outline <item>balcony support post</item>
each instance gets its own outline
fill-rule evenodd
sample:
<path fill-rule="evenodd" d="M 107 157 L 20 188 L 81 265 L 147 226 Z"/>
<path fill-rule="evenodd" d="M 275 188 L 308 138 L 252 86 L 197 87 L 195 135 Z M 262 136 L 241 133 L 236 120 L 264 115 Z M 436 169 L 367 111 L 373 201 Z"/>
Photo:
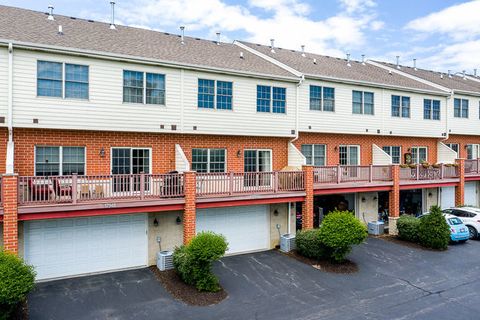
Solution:
<path fill-rule="evenodd" d="M 369 182 L 372 183 L 373 181 L 373 165 L 370 164 L 369 169 Z"/>
<path fill-rule="evenodd" d="M 185 171 L 184 174 L 184 182 L 185 204 L 183 216 L 183 243 L 188 244 L 196 234 L 196 172 L 192 171 Z"/>
<path fill-rule="evenodd" d="M 72 204 L 77 204 L 77 199 L 78 181 L 78 177 L 76 173 L 73 173 L 72 176 L 72 195 Z"/>
<path fill-rule="evenodd" d="M 461 158 L 463 159 L 458 159 L 456 160 L 458 172 L 459 181 L 457 185 L 455 187 L 455 204 L 456 206 L 460 206 L 464 205 L 465 182 L 465 159 Z"/>
<path fill-rule="evenodd" d="M 397 223 L 400 213 L 400 169 L 399 165 L 394 164 L 391 168 L 392 168 L 392 177 L 393 185 L 391 190 L 389 193 L 389 234 L 394 235 L 398 234 Z"/>
<path fill-rule="evenodd" d="M 4 250 L 18 255 L 18 174 L 7 174 L 2 176 L 2 200 L 4 212 L 3 221 L 3 244 Z"/>
<path fill-rule="evenodd" d="M 309 165 L 303 165 L 302 169 L 304 173 L 304 179 L 306 196 L 302 204 L 302 229 L 304 230 L 313 228 L 314 200 L 314 182 L 313 184 L 314 176 L 314 170 L 313 166 Z"/>

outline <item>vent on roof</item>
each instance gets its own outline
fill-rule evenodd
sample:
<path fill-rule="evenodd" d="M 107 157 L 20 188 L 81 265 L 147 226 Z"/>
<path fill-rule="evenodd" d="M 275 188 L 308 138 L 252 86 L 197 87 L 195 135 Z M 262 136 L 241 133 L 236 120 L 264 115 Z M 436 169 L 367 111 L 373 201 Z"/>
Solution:
<path fill-rule="evenodd" d="M 346 54 L 347 58 L 347 66 L 350 67 L 351 67 L 350 58 L 350 53 L 348 53 Z"/>
<path fill-rule="evenodd" d="M 365 65 L 365 54 L 362 54 L 361 56 L 362 58 L 362 62 L 361 60 L 362 65 Z"/>
<path fill-rule="evenodd" d="M 474 71 L 474 77 L 477 77 L 477 69 L 476 68 L 472 71 Z"/>
<path fill-rule="evenodd" d="M 417 63 L 416 65 L 417 60 L 415 57 L 413 60 L 413 66 L 415 71 L 419 70 L 417 68 Z"/>
<path fill-rule="evenodd" d="M 58 35 L 63 35 L 63 29 L 62 25 L 59 25 L 58 28 Z"/>
<path fill-rule="evenodd" d="M 317 64 L 317 59 L 315 57 L 313 60 L 314 65 L 315 64 Z"/>
<path fill-rule="evenodd" d="M 185 26 L 180 26 L 181 34 L 181 44 L 185 44 L 184 39 L 184 34 Z"/>
<path fill-rule="evenodd" d="M 70 17 L 70 19 L 74 20 L 78 19 L 75 17 Z"/>
<path fill-rule="evenodd" d="M 440 75 L 441 80 L 442 79 L 444 78 L 444 74 L 442 72 Z"/>
<path fill-rule="evenodd" d="M 306 57 L 305 50 L 305 45 L 301 45 L 301 50 L 302 54 L 300 54 L 304 57 Z"/>
<path fill-rule="evenodd" d="M 244 59 L 244 55 L 242 51 L 239 53 L 239 55 L 240 59 Z"/>
<path fill-rule="evenodd" d="M 448 77 L 451 78 L 452 78 L 451 70 L 448 70 Z"/>
<path fill-rule="evenodd" d="M 170 35 L 170 33 L 165 33 L 167 32 L 163 33 L 166 35 Z"/>
<path fill-rule="evenodd" d="M 466 80 L 467 80 L 466 74 L 466 70 L 463 70 L 462 73 L 463 79 Z"/>
<path fill-rule="evenodd" d="M 93 23 L 95 21 L 90 19 L 86 21 Z"/>
<path fill-rule="evenodd" d="M 273 53 L 275 53 L 274 47 L 275 49 L 274 45 L 274 41 L 276 41 L 272 38 L 273 39 L 270 39 L 271 46 L 270 46 L 272 54 Z"/>
<path fill-rule="evenodd" d="M 216 32 L 217 39 L 216 44 L 219 45 L 220 45 L 220 41 L 221 33 L 220 32 Z"/>
<path fill-rule="evenodd" d="M 53 22 L 54 18 L 53 14 L 54 6 L 52 5 L 50 5 L 48 6 L 49 12 L 47 19 L 50 20 L 52 20 Z"/>
<path fill-rule="evenodd" d="M 195 38 L 195 40 L 201 40 L 201 38 Z"/>
<path fill-rule="evenodd" d="M 400 56 L 397 55 L 396 58 L 396 68 L 399 69 L 400 69 L 400 63 L 399 62 Z"/>
<path fill-rule="evenodd" d="M 115 1 L 110 1 L 111 9 L 111 18 L 110 29 L 114 30 L 115 28 L 116 30 L 115 21 Z"/>

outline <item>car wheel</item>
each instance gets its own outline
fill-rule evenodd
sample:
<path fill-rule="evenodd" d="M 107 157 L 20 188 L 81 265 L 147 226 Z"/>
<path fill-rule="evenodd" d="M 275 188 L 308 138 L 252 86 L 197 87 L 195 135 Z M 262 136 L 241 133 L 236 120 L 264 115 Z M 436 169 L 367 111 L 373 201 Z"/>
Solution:
<path fill-rule="evenodd" d="M 469 239 L 476 239 L 478 235 L 477 231 L 474 227 L 470 226 L 467 226 L 469 230 Z"/>

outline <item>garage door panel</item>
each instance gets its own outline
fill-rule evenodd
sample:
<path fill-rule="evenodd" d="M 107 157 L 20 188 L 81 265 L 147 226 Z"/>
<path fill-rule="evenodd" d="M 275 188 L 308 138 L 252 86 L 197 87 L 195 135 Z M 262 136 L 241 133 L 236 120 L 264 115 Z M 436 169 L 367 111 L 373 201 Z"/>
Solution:
<path fill-rule="evenodd" d="M 229 244 L 227 254 L 237 253 L 251 251 L 268 249 L 269 238 L 268 217 L 268 206 L 243 206 L 241 207 L 202 209 L 197 211 L 197 232 L 204 231 L 211 231 L 225 235 Z"/>
<path fill-rule="evenodd" d="M 25 258 L 27 262 L 34 265 L 37 272 L 37 279 L 41 279 L 112 270 L 146 265 L 147 253 L 146 214 L 126 215 L 121 224 L 118 217 L 97 217 L 65 219 L 25 222 Z"/>
<path fill-rule="evenodd" d="M 448 208 L 455 207 L 455 187 L 442 187 L 441 190 L 441 208 L 444 209 Z"/>
<path fill-rule="evenodd" d="M 465 183 L 465 205 L 474 206 L 478 206 L 478 201 L 477 196 L 478 198 L 477 189 L 477 182 L 469 182 Z"/>

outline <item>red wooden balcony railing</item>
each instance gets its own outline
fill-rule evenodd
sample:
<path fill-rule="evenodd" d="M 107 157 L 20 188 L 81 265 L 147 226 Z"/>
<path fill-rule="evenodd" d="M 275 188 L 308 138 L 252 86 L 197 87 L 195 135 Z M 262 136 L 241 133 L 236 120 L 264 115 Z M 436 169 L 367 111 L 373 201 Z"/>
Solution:
<path fill-rule="evenodd" d="M 438 180 L 456 178 L 458 177 L 458 167 L 454 165 L 449 165 L 441 164 L 434 166 L 426 166 L 419 164 L 412 167 L 400 168 L 400 180 Z"/>
<path fill-rule="evenodd" d="M 465 175 L 468 176 L 475 176 L 480 175 L 480 157 L 479 159 L 475 159 L 471 160 L 472 159 L 466 160 L 465 161 Z"/>
<path fill-rule="evenodd" d="M 247 194 L 264 193 L 291 192 L 304 190 L 304 171 L 286 171 L 280 172 L 276 171 L 274 172 L 250 172 L 236 173 L 232 172 L 228 173 L 199 173 L 196 178 L 197 184 L 197 197 L 223 196 Z"/>
<path fill-rule="evenodd" d="M 1 210 L 3 199 L 2 184 L 2 178 L 0 175 L 0 208 Z"/>
<path fill-rule="evenodd" d="M 314 168 L 314 184 L 318 185 L 321 184 L 352 183 L 361 182 L 368 183 L 386 181 L 392 181 L 392 170 L 390 165 L 371 165 L 369 166 L 319 166 Z"/>
<path fill-rule="evenodd" d="M 183 174 L 135 174 L 133 175 L 106 175 L 84 176 L 70 175 L 72 176 L 51 176 L 19 177 L 19 187 L 18 196 L 20 205 L 64 203 L 75 203 L 108 200 L 119 200 L 128 199 L 133 200 L 156 199 L 179 197 L 184 196 L 183 179 Z"/>

